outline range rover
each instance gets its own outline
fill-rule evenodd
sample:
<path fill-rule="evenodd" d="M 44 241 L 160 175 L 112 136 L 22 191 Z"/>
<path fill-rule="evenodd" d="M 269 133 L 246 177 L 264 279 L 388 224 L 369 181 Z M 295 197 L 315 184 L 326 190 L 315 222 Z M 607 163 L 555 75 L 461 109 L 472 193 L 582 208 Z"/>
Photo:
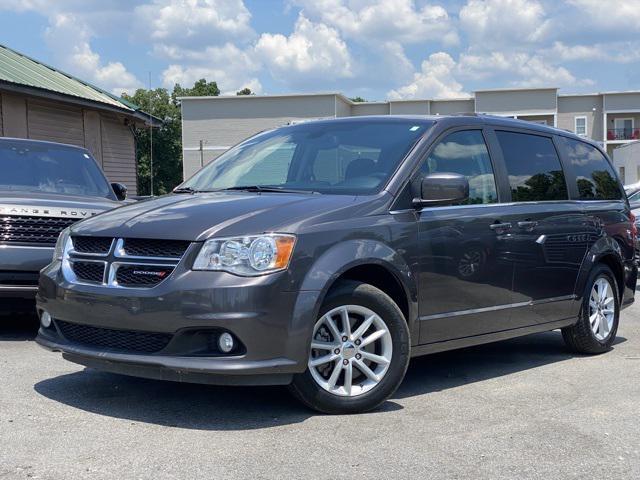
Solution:
<path fill-rule="evenodd" d="M 41 321 L 37 343 L 71 361 L 105 371 L 158 379 L 231 385 L 284 384 L 307 406 L 328 413 L 355 413 L 376 408 L 398 389 L 411 357 L 558 329 L 571 350 L 592 355 L 608 351 L 615 341 L 621 310 L 633 302 L 637 271 L 633 256 L 637 230 L 624 191 L 605 153 L 596 144 L 565 131 L 521 121 L 477 115 L 424 117 L 365 117 L 314 121 L 263 132 L 232 148 L 166 196 L 118 209 L 69 227 L 60 235 L 52 263 L 41 272 L 37 303 Z"/>
<path fill-rule="evenodd" d="M 50 263 L 56 241 L 61 231 L 75 222 L 120 205 L 119 200 L 123 200 L 126 195 L 126 188 L 120 184 L 110 186 L 91 154 L 86 149 L 56 143 L 32 140 L 0 138 L 0 312 L 34 311 L 39 271 Z"/>

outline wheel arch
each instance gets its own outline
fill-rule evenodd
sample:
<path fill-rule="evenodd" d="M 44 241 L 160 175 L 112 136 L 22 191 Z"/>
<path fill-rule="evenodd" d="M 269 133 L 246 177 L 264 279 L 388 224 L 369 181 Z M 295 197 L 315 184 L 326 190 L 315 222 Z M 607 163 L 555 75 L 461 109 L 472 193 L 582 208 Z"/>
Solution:
<path fill-rule="evenodd" d="M 583 261 L 578 277 L 575 290 L 576 298 L 581 299 L 590 274 L 595 265 L 600 264 L 606 264 L 612 271 L 616 280 L 619 300 L 622 301 L 625 286 L 624 279 L 624 259 L 620 245 L 616 240 L 610 237 L 603 237 L 594 244 L 587 253 Z"/>
<path fill-rule="evenodd" d="M 319 310 L 330 290 L 342 280 L 354 280 L 370 284 L 383 291 L 397 303 L 405 318 L 412 334 L 417 325 L 418 306 L 417 301 L 417 287 L 414 274 L 405 260 L 400 254 L 389 246 L 377 240 L 351 240 L 334 246 L 324 253 L 314 264 L 307 273 L 303 281 L 301 290 L 318 292 L 317 298 L 314 308 L 314 318 L 316 318 Z"/>

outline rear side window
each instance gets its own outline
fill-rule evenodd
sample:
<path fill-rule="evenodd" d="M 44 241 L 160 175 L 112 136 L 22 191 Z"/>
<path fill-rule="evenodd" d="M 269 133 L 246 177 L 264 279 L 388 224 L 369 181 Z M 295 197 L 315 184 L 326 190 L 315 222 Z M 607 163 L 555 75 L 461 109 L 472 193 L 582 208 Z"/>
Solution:
<path fill-rule="evenodd" d="M 596 148 L 584 142 L 560 136 L 560 143 L 570 163 L 576 179 L 579 198 L 583 200 L 617 200 L 623 198 L 622 189 L 611 165 L 603 154 Z"/>
<path fill-rule="evenodd" d="M 564 174 L 552 140 L 548 137 L 503 131 L 496 131 L 497 138 L 503 153 L 511 191 L 512 201 L 517 202 L 555 200 L 567 200 L 568 196 Z"/>
<path fill-rule="evenodd" d="M 465 176 L 469 182 L 469 198 L 466 204 L 484 204 L 497 202 L 497 196 L 494 175 L 488 151 L 481 131 L 476 130 L 462 131 L 453 133 L 444 138 L 434 149 L 422 166 L 421 171 L 422 176 L 433 173 L 456 173 Z"/>

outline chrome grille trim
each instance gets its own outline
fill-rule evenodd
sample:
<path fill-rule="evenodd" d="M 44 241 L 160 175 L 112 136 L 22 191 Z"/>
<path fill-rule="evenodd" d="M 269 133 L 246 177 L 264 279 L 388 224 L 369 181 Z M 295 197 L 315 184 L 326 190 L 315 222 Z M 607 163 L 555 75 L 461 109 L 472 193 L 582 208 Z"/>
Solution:
<path fill-rule="evenodd" d="M 171 277 L 191 246 L 186 246 L 185 253 L 180 257 L 150 257 L 125 255 L 124 248 L 125 238 L 113 238 L 108 253 L 83 252 L 75 251 L 73 245 L 73 237 L 70 237 L 65 245 L 62 262 L 62 274 L 69 283 L 99 287 L 135 290 L 150 290 L 158 286 Z M 146 267 L 163 268 L 169 271 L 164 277 L 159 278 L 156 284 L 142 282 L 138 285 L 120 285 L 117 280 L 118 274 L 118 269 L 125 266 L 139 268 L 142 272 Z M 104 266 L 104 274 L 102 283 L 85 280 L 77 276 L 73 267 L 74 262 L 88 262 L 99 263 Z"/>

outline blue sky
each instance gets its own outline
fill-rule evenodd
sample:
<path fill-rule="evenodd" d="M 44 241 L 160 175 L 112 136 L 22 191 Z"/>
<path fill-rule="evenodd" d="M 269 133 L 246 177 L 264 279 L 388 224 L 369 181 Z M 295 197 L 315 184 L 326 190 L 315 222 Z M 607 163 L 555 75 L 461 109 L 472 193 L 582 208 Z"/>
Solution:
<path fill-rule="evenodd" d="M 0 42 L 116 93 L 148 86 L 150 74 L 152 85 L 170 88 L 177 82 L 188 86 L 201 77 L 217 81 L 223 93 L 232 93 L 246 86 L 261 94 L 322 91 L 337 91 L 371 100 L 403 98 L 455 98 L 479 89 L 540 86 L 560 87 L 563 93 L 640 89 L 640 1 L 582 0 L 555 1 L 539 0 L 241 0 L 0 0 Z"/>

